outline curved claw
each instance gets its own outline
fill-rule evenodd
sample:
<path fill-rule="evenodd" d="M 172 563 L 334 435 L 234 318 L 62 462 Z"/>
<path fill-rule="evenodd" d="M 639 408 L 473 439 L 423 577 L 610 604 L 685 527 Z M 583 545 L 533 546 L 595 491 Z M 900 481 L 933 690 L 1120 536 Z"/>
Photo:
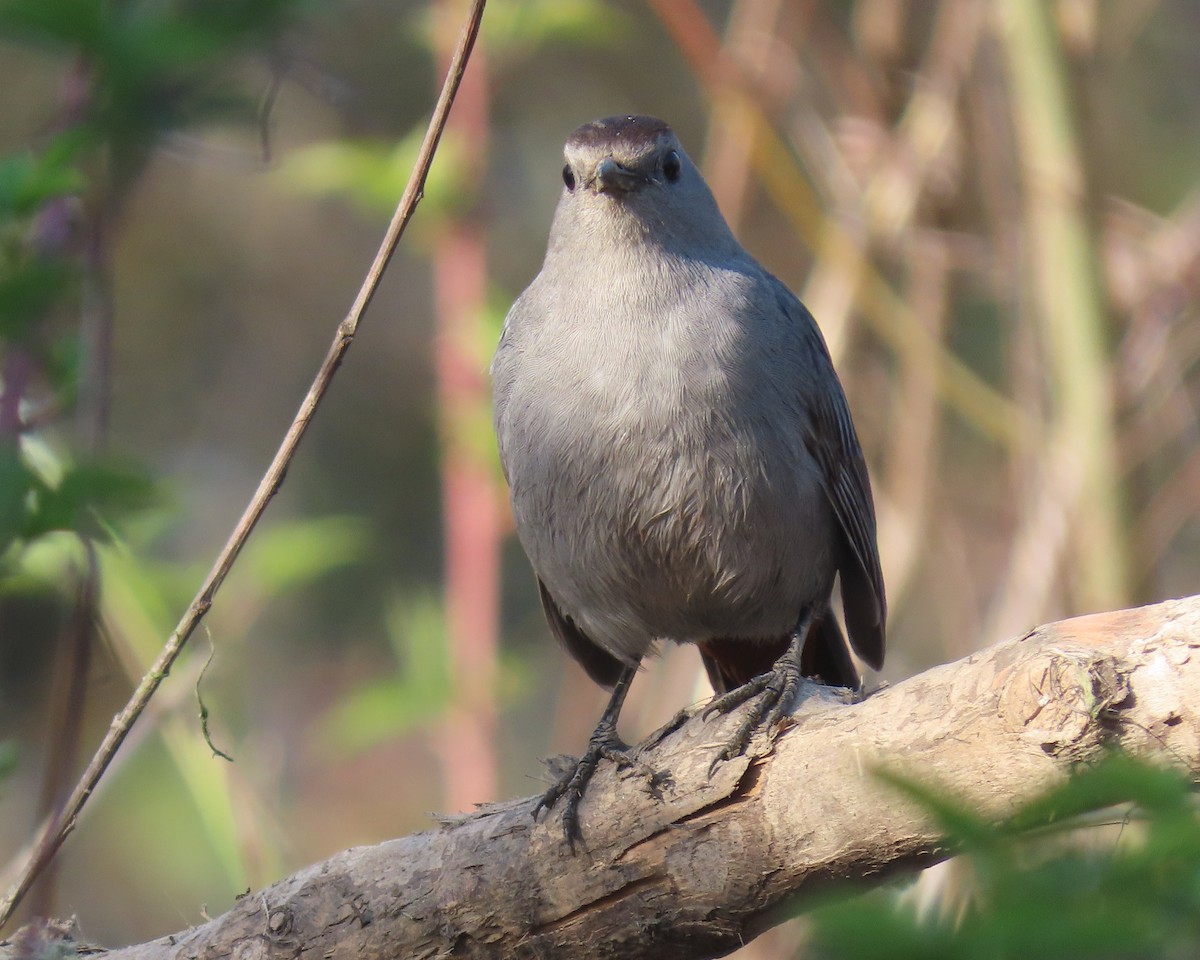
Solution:
<path fill-rule="evenodd" d="M 583 756 L 546 791 L 534 807 L 533 812 L 535 819 L 542 809 L 550 809 L 561 797 L 566 796 L 562 819 L 564 836 L 572 853 L 576 852 L 576 842 L 582 840 L 577 808 L 585 789 L 601 759 L 608 759 L 623 767 L 637 762 L 616 732 L 616 724 L 623 701 L 636 671 L 636 665 L 624 668 L 614 687 L 609 703 L 589 740 L 588 747 Z"/>
<path fill-rule="evenodd" d="M 702 718 L 706 720 L 713 715 L 719 713 L 728 713 L 764 690 L 770 683 L 773 673 L 769 672 L 758 676 L 714 699 L 702 712 Z"/>
<path fill-rule="evenodd" d="M 744 753 L 755 731 L 761 727 L 776 728 L 788 715 L 801 680 L 800 659 L 810 617 L 806 617 L 793 634 L 788 650 L 780 657 L 771 671 L 756 677 L 741 686 L 713 700 L 703 713 L 706 718 L 715 713 L 727 713 L 761 693 L 761 699 L 746 714 L 726 744 L 715 757 L 709 768 L 710 777 L 720 762 L 732 759 Z"/>
<path fill-rule="evenodd" d="M 542 810 L 550 810 L 562 797 L 566 797 L 562 818 L 564 837 L 574 855 L 577 844 L 583 840 L 579 822 L 578 806 L 587 785 L 590 781 L 601 759 L 607 759 L 622 767 L 639 764 L 628 748 L 617 736 L 612 727 L 602 721 L 590 739 L 588 748 L 582 757 L 546 791 L 534 806 L 533 815 L 536 820 Z"/>

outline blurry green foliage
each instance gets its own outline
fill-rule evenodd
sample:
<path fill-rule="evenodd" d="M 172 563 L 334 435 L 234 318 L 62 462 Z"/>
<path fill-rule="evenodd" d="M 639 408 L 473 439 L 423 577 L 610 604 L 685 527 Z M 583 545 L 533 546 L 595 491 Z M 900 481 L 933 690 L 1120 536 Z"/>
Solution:
<path fill-rule="evenodd" d="M 631 18 L 603 0 L 508 0 L 489 5 L 481 40 L 491 61 L 511 62 L 530 57 L 542 47 L 559 43 L 580 46 L 601 46 L 617 39 L 633 24 Z M 418 28 L 419 34 L 429 48 L 436 46 L 433 40 L 436 20 L 445 12 L 434 7 L 426 7 L 421 13 Z"/>
<path fill-rule="evenodd" d="M 412 169 L 426 128 L 424 119 L 396 144 L 367 141 L 332 141 L 315 144 L 292 154 L 283 165 L 283 176 L 295 188 L 311 195 L 345 197 L 368 215 L 388 214 L 396 205 Z M 511 0 L 490 5 L 481 38 L 493 65 L 515 62 L 528 57 L 545 45 L 559 43 L 578 46 L 599 46 L 615 41 L 630 24 L 629 18 L 602 0 Z M 474 206 L 482 190 L 475 168 L 452 129 L 445 132 L 426 183 L 422 216 L 414 222 L 418 242 L 428 235 L 429 225 L 463 214 Z M 444 13 L 439 7 L 425 7 L 415 28 L 426 46 L 434 48 L 435 20 Z"/>
<path fill-rule="evenodd" d="M 59 113 L 42 125 L 57 132 L 0 160 L 0 597 L 49 596 L 69 605 L 92 556 L 98 561 L 101 589 L 95 612 L 114 658 L 132 685 L 155 656 L 204 571 L 192 565 L 173 564 L 153 556 L 178 527 L 178 517 L 147 470 L 113 456 L 89 457 L 78 452 L 72 418 L 79 395 L 80 319 L 83 291 L 106 290 L 112 278 L 103 275 L 117 241 L 124 200 L 137 183 L 155 146 L 172 133 L 217 119 L 258 126 L 261 89 L 245 82 L 247 56 L 271 47 L 307 0 L 0 0 L 0 40 L 43 49 L 59 61 L 62 78 Z M 222 648 L 245 637 L 270 600 L 363 557 L 369 534 L 361 522 L 343 516 L 268 525 L 257 531 L 209 624 L 219 647 L 213 671 L 223 668 Z M 196 677 L 202 658 L 181 659 L 177 671 L 194 679 L 162 694 L 141 728 L 158 730 L 175 775 L 167 779 L 195 802 L 197 847 L 214 855 L 229 882 L 243 883 L 250 870 L 236 816 L 236 790 L 222 764 L 214 764 L 195 722 Z M 221 734 L 237 742 L 240 718 L 219 692 L 208 697 Z M 141 830 L 152 812 L 175 822 L 156 790 L 136 792 Z M 260 836 L 253 861 L 276 875 L 283 869 L 279 851 Z M 17 760 L 16 744 L 0 743 L 0 779 Z M 120 325 L 122 318 L 101 316 L 101 323 Z M 35 633 L 21 643 L 44 640 Z"/>
<path fill-rule="evenodd" d="M 80 102 L 64 104 L 64 131 L 50 138 L 40 150 L 24 150 L 0 160 L 0 385 L 0 558 L 10 559 L 14 545 L 62 529 L 97 537 L 104 531 L 97 517 L 144 506 L 153 500 L 153 486 L 142 470 L 101 462 L 67 463 L 52 482 L 29 461 L 26 440 L 33 434 L 27 421 L 29 410 L 63 411 L 76 400 L 74 350 L 62 346 L 67 336 L 52 322 L 58 310 L 73 303 L 81 271 L 71 205 L 86 197 L 93 214 L 112 208 L 158 138 L 165 132 L 212 116 L 255 115 L 252 99 L 238 95 L 229 70 L 247 49 L 276 37 L 299 4 L 296 0 L 256 0 L 236 3 L 180 2 L 1 0 L 0 37 L 36 43 L 71 56 L 79 69 Z"/>
<path fill-rule="evenodd" d="M 26 339 L 31 324 L 42 318 L 63 296 L 73 283 L 72 271 L 66 262 L 52 259 L 38 259 L 22 264 L 19 269 L 6 270 L 0 278 L 0 337 L 10 341 L 18 341 Z"/>
<path fill-rule="evenodd" d="M 300 590 L 329 573 L 362 561 L 369 545 L 369 531 L 360 518 L 334 515 L 270 523 L 259 527 L 240 557 L 236 575 L 230 578 L 223 589 L 224 603 L 214 614 L 215 639 L 244 640 L 268 603 L 285 593 Z M 105 616 L 121 626 L 123 642 L 130 646 L 138 660 L 148 664 L 177 619 L 179 609 L 190 597 L 203 572 L 189 564 L 174 564 L 144 556 L 150 543 L 140 542 L 135 547 L 115 537 L 100 552 L 106 590 L 101 602 Z M 169 530 L 167 524 L 148 525 L 151 536 Z M 237 631 L 228 636 L 226 620 L 231 617 L 237 620 Z M 213 670 L 221 667 L 220 649 Z"/>
<path fill-rule="evenodd" d="M 396 673 L 358 683 L 322 720 L 323 736 L 331 750 L 353 753 L 364 751 L 419 727 L 437 723 L 455 698 L 442 600 L 430 592 L 395 598 L 387 610 L 388 633 L 397 665 Z M 526 672 L 519 658 L 500 658 L 494 697 L 503 704 L 519 697 L 526 684 Z"/>
<path fill-rule="evenodd" d="M 556 43 L 596 46 L 612 42 L 619 38 L 623 31 L 630 29 L 632 21 L 612 5 L 601 0 L 524 0 L 515 3 L 499 4 L 489 8 L 488 29 L 484 37 L 490 53 L 512 61 L 530 56 L 540 47 Z"/>
<path fill-rule="evenodd" d="M 85 183 L 82 176 L 71 164 L 80 140 L 72 136 L 59 136 L 39 151 L 25 150 L 0 159 L 0 222 L 11 226 L 17 219 L 31 217 L 46 201 L 81 191 Z M 8 243 L 12 238 L 5 236 L 6 252 Z"/>
<path fill-rule="evenodd" d="M 335 749 L 361 751 L 419 725 L 435 721 L 450 703 L 452 690 L 449 656 L 442 603 L 433 593 L 393 600 L 388 611 L 388 633 L 397 663 L 397 673 L 360 684 L 332 710 L 324 721 L 326 737 Z"/>
<path fill-rule="evenodd" d="M 124 464 L 97 461 L 63 467 L 58 481 L 50 484 L 30 466 L 26 457 L 13 446 L 0 446 L 0 561 L 18 544 L 27 543 L 51 532 L 74 531 L 96 539 L 105 539 L 108 533 L 107 523 L 119 519 L 123 513 L 143 509 L 157 501 L 158 495 L 153 481 L 140 469 Z"/>
<path fill-rule="evenodd" d="M 229 769 L 214 760 L 208 744 L 198 735 L 197 698 L 201 696 L 210 714 L 217 742 L 237 757 L 244 736 L 252 735 L 228 702 L 229 690 L 216 678 L 245 666 L 246 656 L 233 648 L 253 638 L 255 624 L 278 594 L 303 589 L 325 574 L 361 560 L 367 547 L 367 530 L 359 519 L 343 515 L 274 523 L 258 529 L 223 592 L 221 606 L 209 616 L 208 643 L 202 641 L 176 671 L 186 680 L 173 688 L 175 699 L 160 699 L 161 714 L 149 722 L 156 723 L 176 780 L 191 803 L 199 829 L 193 832 L 211 858 L 215 856 L 229 882 L 242 885 L 249 876 L 262 883 L 281 872 L 285 860 L 273 834 L 257 837 L 257 863 L 248 863 L 238 825 L 238 792 Z M 197 570 L 152 559 L 116 540 L 99 550 L 105 590 L 101 599 L 102 613 L 132 680 L 152 661 L 199 578 Z M 146 816 L 163 817 L 161 794 L 151 790 L 135 802 L 147 808 Z M 204 680 L 200 673 L 209 664 Z"/>
<path fill-rule="evenodd" d="M 386 215 L 394 209 L 408 181 L 427 126 L 423 120 L 395 145 L 369 141 L 327 141 L 300 149 L 289 155 L 282 165 L 281 174 L 296 190 L 313 195 L 347 198 L 364 213 L 371 216 Z M 422 210 L 425 215 L 413 223 L 415 227 L 422 222 L 437 221 L 469 209 L 478 194 L 466 175 L 467 165 L 461 143 L 451 129 L 444 134 L 426 182 Z"/>
<path fill-rule="evenodd" d="M 254 118 L 257 113 L 257 101 L 244 95 L 228 72 L 239 55 L 270 42 L 283 30 L 300 5 L 300 0 L 176 0 L 169 2 L 86 0 L 59 2 L 44 0 L 4 0 L 0 5 L 0 34 L 41 44 L 77 56 L 87 73 L 88 102 L 81 126 L 127 160 L 143 156 L 160 134 L 203 120 L 233 117 Z M 119 177 L 136 173 L 134 169 L 112 171 Z"/>
<path fill-rule="evenodd" d="M 16 538 L 23 527 L 27 510 L 26 498 L 35 481 L 34 476 L 12 449 L 0 447 L 0 550 Z"/>
<path fill-rule="evenodd" d="M 71 134 L 52 138 L 42 151 L 25 150 L 0 159 L 0 344 L 20 344 L 30 352 L 30 359 L 43 365 L 52 358 L 51 337 L 39 336 L 39 323 L 47 318 L 55 307 L 74 299 L 78 273 L 70 252 L 72 225 L 69 201 L 84 188 L 84 180 L 76 165 L 81 139 Z M 1 432 L 11 434 L 15 424 L 5 423 Z M 50 373 L 61 370 L 60 365 L 49 363 Z M 64 385 L 55 378 L 54 386 Z"/>
<path fill-rule="evenodd" d="M 18 749 L 16 743 L 10 740 L 0 741 L 0 785 L 4 782 L 16 766 Z"/>
<path fill-rule="evenodd" d="M 927 916 L 886 890 L 814 911 L 816 956 L 833 960 L 1153 960 L 1184 960 L 1200 956 L 1200 820 L 1191 776 L 1121 755 L 1115 755 L 1083 769 L 1002 824 L 993 824 L 928 789 L 893 778 L 893 782 L 926 807 L 946 832 L 948 846 L 959 850 L 973 889 L 960 916 L 944 911 Z M 1081 818 L 1083 814 L 1116 808 L 1107 834 Z"/>
<path fill-rule="evenodd" d="M 370 540 L 370 531 L 363 518 L 344 515 L 332 515 L 323 517 L 297 519 L 260 530 L 248 543 L 239 559 L 238 578 L 249 584 L 254 584 L 256 595 L 274 597 L 304 585 L 333 570 L 361 560 L 366 553 Z"/>
<path fill-rule="evenodd" d="M 154 483 L 144 471 L 132 465 L 122 465 L 111 461 L 107 463 L 96 462 L 69 467 L 58 484 L 52 487 L 35 481 L 32 487 L 31 507 L 22 533 L 26 540 L 52 531 L 75 530 L 96 539 L 107 537 L 106 525 L 99 519 L 114 520 L 123 512 L 143 509 L 157 501 L 157 493 Z"/>
<path fill-rule="evenodd" d="M 257 119 L 257 98 L 242 93 L 235 69 L 246 52 L 272 43 L 302 6 L 304 0 L 248 0 L 241 2 L 114 0 L 0 0 L 0 38 L 35 44 L 71 59 L 59 131 L 39 147 L 0 158 L 0 562 L 11 571 L 14 551 L 51 532 L 69 530 L 92 537 L 103 536 L 105 519 L 147 506 L 155 500 L 152 482 L 140 468 L 109 462 L 82 462 L 65 451 L 31 461 L 32 445 L 77 398 L 74 328 L 58 323 L 59 315 L 77 307 L 78 289 L 85 267 L 79 249 L 80 218 L 111 215 L 157 141 L 170 131 L 213 118 Z"/>
<path fill-rule="evenodd" d="M 498 483 L 502 484 L 503 470 L 500 460 L 490 403 L 469 411 L 453 425 L 456 441 L 464 445 L 473 455 L 477 462 L 489 465 Z M 476 319 L 475 330 L 476 335 L 470 344 L 476 351 L 478 369 L 488 369 L 495 346 L 499 341 L 504 321 L 512 302 L 512 296 L 494 286 L 489 292 L 483 311 Z"/>

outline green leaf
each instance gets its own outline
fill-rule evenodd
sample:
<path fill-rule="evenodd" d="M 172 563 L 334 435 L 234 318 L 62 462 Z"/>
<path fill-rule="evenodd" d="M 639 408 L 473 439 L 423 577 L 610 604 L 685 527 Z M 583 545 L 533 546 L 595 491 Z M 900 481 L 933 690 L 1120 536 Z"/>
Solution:
<path fill-rule="evenodd" d="M 431 595 L 420 595 L 414 598 L 393 602 L 389 612 L 389 634 L 398 663 L 396 675 L 371 680 L 351 693 L 329 713 L 323 724 L 326 737 L 334 749 L 360 751 L 439 717 L 450 701 L 452 690 L 444 622 L 440 602 Z"/>
<path fill-rule="evenodd" d="M 82 190 L 84 181 L 79 171 L 70 165 L 79 144 L 78 137 L 59 136 L 51 147 L 37 154 L 27 151 L 0 157 L 0 220 L 6 218 L 25 217 L 33 213 L 45 202 L 56 197 L 77 193 Z"/>
<path fill-rule="evenodd" d="M 26 465 L 14 444 L 0 444 L 0 554 L 5 553 L 9 547 L 19 536 L 26 525 L 30 498 L 39 481 Z"/>
<path fill-rule="evenodd" d="M 989 845 L 996 831 L 995 826 L 973 813 L 962 803 L 935 788 L 907 775 L 886 768 L 875 771 L 879 779 L 906 794 L 932 816 L 946 833 L 947 840 L 953 845 L 970 844 L 977 846 Z"/>
<path fill-rule="evenodd" d="M 104 0 L 73 0 L 66 2 L 51 0 L 4 0 L 0 5 L 0 35 L 43 43 L 78 48 L 85 51 L 98 49 L 107 32 Z"/>
<path fill-rule="evenodd" d="M 16 770 L 18 760 L 18 748 L 16 743 L 10 740 L 0 741 L 0 785 Z"/>
<path fill-rule="evenodd" d="M 814 910 L 815 955 L 832 960 L 1168 960 L 1200 956 L 1200 822 L 1190 773 L 1115 754 L 1078 769 L 1067 781 L 1031 802 L 1006 822 L 992 824 L 928 787 L 890 773 L 886 776 L 952 832 L 946 839 L 963 852 L 959 862 L 972 876 L 972 899 L 963 911 L 919 914 L 911 904 L 884 892 Z M 1080 815 L 1116 807 L 1115 823 L 1098 825 Z"/>
<path fill-rule="evenodd" d="M 159 502 L 158 490 L 144 472 L 129 466 L 97 462 L 69 467 L 57 485 L 51 486 L 39 481 L 34 488 L 33 508 L 26 517 L 22 534 L 27 540 L 55 530 L 73 530 L 102 540 L 108 537 L 107 531 L 100 521 L 128 512 L 144 509 Z"/>
<path fill-rule="evenodd" d="M 344 197 L 365 213 L 374 216 L 389 214 L 396 206 L 406 186 L 417 158 L 426 128 L 421 123 L 397 143 L 334 141 L 316 144 L 295 152 L 283 164 L 280 173 L 293 189 L 310 195 Z M 425 183 L 420 222 L 424 223 L 465 212 L 476 202 L 478 191 L 461 138 L 447 130 L 442 139 Z"/>
<path fill-rule="evenodd" d="M 370 530 L 360 518 L 349 516 L 329 516 L 312 519 L 298 520 L 259 529 L 244 550 L 239 563 L 239 577 L 253 582 L 257 588 L 269 594 L 278 594 L 309 582 L 334 569 L 357 561 L 363 557 L 370 540 Z"/>
<path fill-rule="evenodd" d="M 42 260 L 30 262 L 0 278 L 0 338 L 11 341 L 25 339 L 31 325 L 44 318 L 52 307 L 63 300 L 74 288 L 74 273 L 65 262 L 54 260 Z"/>
<path fill-rule="evenodd" d="M 69 589 L 74 580 L 74 573 L 87 563 L 85 547 L 74 533 L 56 532 L 45 535 L 30 543 L 22 545 L 19 550 L 11 550 L 0 572 L 0 590 L 5 594 L 56 594 Z"/>
<path fill-rule="evenodd" d="M 508 0 L 489 6 L 482 37 L 490 57 L 511 62 L 527 58 L 547 46 L 558 44 L 586 47 L 602 47 L 616 42 L 633 28 L 634 19 L 604 0 Z M 436 8 L 425 12 L 417 31 L 431 48 L 436 18 L 440 13 Z"/>
<path fill-rule="evenodd" d="M 1036 827 L 1070 820 L 1085 813 L 1131 802 L 1156 810 L 1178 809 L 1186 804 L 1188 792 L 1181 788 L 1176 773 L 1155 768 L 1119 754 L 1115 754 L 1094 765 L 1078 767 L 1067 781 L 1027 805 L 1007 823 L 1008 830 L 1018 833 Z"/>
<path fill-rule="evenodd" d="M 246 51 L 267 45 L 280 34 L 308 0 L 166 0 L 162 2 L 111 2 L 99 0 L 0 0 L 0 35 L 57 48 L 76 59 L 88 73 L 88 116 L 77 126 L 96 142 L 110 146 L 109 166 L 112 182 L 119 184 L 136 175 L 156 140 L 166 133 L 215 116 L 226 118 L 254 117 L 253 98 L 236 94 L 235 79 Z"/>

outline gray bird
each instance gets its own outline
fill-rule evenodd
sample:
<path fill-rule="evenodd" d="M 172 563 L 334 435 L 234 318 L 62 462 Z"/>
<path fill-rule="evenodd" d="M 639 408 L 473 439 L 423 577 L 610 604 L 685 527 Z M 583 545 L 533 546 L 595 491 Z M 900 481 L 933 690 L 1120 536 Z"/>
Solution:
<path fill-rule="evenodd" d="M 563 184 L 542 269 L 507 315 L 493 364 L 495 426 L 518 534 L 532 565 L 552 633 L 593 679 L 613 694 L 583 758 L 540 799 L 539 811 L 566 795 L 562 826 L 572 849 L 580 834 L 576 806 L 601 757 L 628 765 L 632 757 L 615 732 L 620 707 L 640 662 L 661 640 L 696 644 L 717 695 L 710 710 L 724 711 L 761 694 L 718 759 L 739 755 L 758 726 L 777 722 L 789 709 L 801 676 L 856 689 L 862 683 L 829 603 L 838 575 L 847 630 L 854 652 L 876 670 L 883 663 L 886 607 L 868 474 L 845 397 L 821 334 L 804 304 L 742 248 L 721 216 L 711 192 L 667 123 L 647 116 L 619 116 L 584 124 L 566 141 Z"/>

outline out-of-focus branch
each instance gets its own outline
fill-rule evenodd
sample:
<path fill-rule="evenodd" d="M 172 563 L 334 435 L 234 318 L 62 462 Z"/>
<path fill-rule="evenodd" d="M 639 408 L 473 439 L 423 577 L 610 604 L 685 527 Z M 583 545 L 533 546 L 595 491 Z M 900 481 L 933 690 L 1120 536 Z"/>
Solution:
<path fill-rule="evenodd" d="M 77 238 L 61 226 L 74 221 L 67 198 L 58 198 L 42 211 L 39 252 L 63 256 L 78 242 L 81 289 L 77 341 L 80 358 L 75 406 L 75 430 L 81 453 L 90 459 L 102 455 L 107 447 L 112 394 L 112 358 L 115 317 L 111 264 L 113 235 L 128 192 L 129 179 L 110 174 L 96 177 L 90 195 L 84 197 Z M 71 614 L 57 641 L 52 690 L 47 702 L 48 735 L 37 822 L 47 822 L 56 816 L 76 775 L 84 722 L 88 675 L 98 638 L 98 599 L 100 592 L 100 568 L 90 534 L 78 533 L 85 562 L 71 572 L 74 584 Z M 94 92 L 94 78 L 86 60 L 80 57 L 69 72 L 62 89 L 62 127 L 79 129 L 85 122 Z M 53 911 L 57 881 L 53 863 L 46 863 L 29 898 L 32 916 L 49 916 Z"/>
<path fill-rule="evenodd" d="M 445 802 L 451 810 L 467 810 L 496 796 L 498 777 L 495 739 L 500 577 L 501 501 L 494 465 L 475 441 L 481 424 L 490 420 L 490 391 L 481 347 L 488 297 L 487 230 L 479 210 L 451 213 L 436 234 L 431 255 L 437 324 L 434 350 L 441 443 L 440 463 L 444 532 L 444 620 L 452 693 L 437 739 Z M 486 58 L 476 53 L 473 71 L 464 82 L 450 129 L 464 159 L 462 192 L 471 193 L 470 183 L 484 183 L 489 141 L 489 90 Z M 439 19 L 448 20 L 451 11 L 461 8 L 461 0 L 442 0 Z M 453 36 L 438 45 L 443 56 L 450 56 Z"/>
<path fill-rule="evenodd" d="M 1069 98 L 1062 49 L 1048 9 L 1036 0 L 1013 0 L 993 8 L 1008 70 L 1012 112 L 1024 177 L 1025 240 L 1039 330 L 1049 363 L 1054 402 L 1051 447 L 1071 461 L 1071 470 L 1082 479 L 1068 518 L 1071 547 L 1071 575 L 1078 607 L 1097 608 L 1125 601 L 1130 575 L 1124 564 L 1130 549 L 1123 519 L 1116 447 L 1106 308 L 1102 299 L 1098 264 L 1085 207 L 1085 174 Z M 1043 494 L 1037 489 L 1030 490 L 1027 517 L 1035 522 Z"/>
<path fill-rule="evenodd" d="M 862 190 L 846 195 L 829 215 L 825 227 L 827 249 L 837 254 L 819 256 L 805 291 L 806 302 L 822 322 L 835 357 L 839 343 L 849 340 L 853 310 L 862 297 L 864 280 L 878 285 L 879 278 L 869 259 L 873 240 L 895 247 L 912 225 L 919 201 L 939 168 L 945 169 L 955 139 L 957 106 L 963 82 L 969 71 L 984 20 L 982 3 L 976 0 L 939 4 L 927 58 L 914 76 L 914 89 L 894 130 L 889 132 L 886 148 L 877 151 L 879 160 Z M 903 356 L 911 339 L 905 334 L 892 341 L 893 349 Z M 909 307 L 904 321 L 923 329 L 922 319 Z M 935 360 L 939 352 L 948 352 L 941 342 L 933 339 Z"/>
<path fill-rule="evenodd" d="M 650 0 L 649 4 L 680 49 L 696 77 L 712 98 L 733 96 L 754 126 L 752 164 L 766 191 L 795 230 L 802 243 L 822 257 L 858 259 L 858 242 L 834 221 L 828 220 L 788 147 L 767 118 L 750 85 L 730 59 L 704 13 L 690 0 Z M 1012 445 L 1023 435 L 1023 415 L 1012 401 L 989 385 L 940 343 L 930 344 L 937 359 L 938 391 L 952 409 L 983 434 L 1003 444 Z M 930 335 L 884 276 L 867 264 L 860 280 L 857 303 L 876 336 L 899 352 L 911 337 L 929 341 Z"/>
<path fill-rule="evenodd" d="M 741 108 L 737 97 L 713 97 L 710 107 L 710 126 L 704 156 L 705 176 L 730 227 L 737 232 L 744 213 L 750 186 L 749 174 L 754 124 Z M 731 60 L 739 63 L 748 81 L 760 85 L 771 68 L 772 54 L 763 38 L 772 36 L 779 17 L 782 0 L 739 0 L 731 9 L 724 47 Z"/>
<path fill-rule="evenodd" d="M 885 478 L 888 509 L 880 512 L 879 540 L 881 556 L 885 558 L 889 600 L 896 609 L 907 592 L 916 573 L 929 530 L 929 509 L 933 500 L 941 432 L 940 427 L 941 412 L 934 387 L 936 359 L 931 344 L 942 341 L 948 323 L 950 271 L 946 240 L 940 235 L 929 233 L 914 237 L 909 250 L 909 292 L 914 311 L 930 332 L 931 339 L 910 342 L 907 349 L 898 355 L 897 395 L 887 448 Z"/>
<path fill-rule="evenodd" d="M 534 822 L 531 798 L 496 806 L 422 834 L 345 852 L 240 900 L 228 913 L 192 930 L 107 954 L 108 960 L 179 960 L 202 957 L 355 957 L 572 958 L 640 960 L 721 956 L 788 915 L 779 910 L 853 880 L 870 885 L 946 856 L 936 827 L 917 805 L 872 774 L 882 768 L 920 781 L 988 817 L 1002 818 L 1064 778 L 1072 767 L 1113 747 L 1198 767 L 1200 755 L 1200 597 L 1054 623 L 848 704 L 831 691 L 811 684 L 793 726 L 772 743 L 761 737 L 744 757 L 709 768 L 737 714 L 708 721 L 698 711 L 654 734 L 640 749 L 645 766 L 671 774 L 648 783 L 644 768 L 602 765 L 581 806 L 587 850 L 574 857 L 565 846 L 557 818 Z"/>
<path fill-rule="evenodd" d="M 0 928 L 7 922 L 36 876 L 52 858 L 75 825 L 76 819 L 123 741 L 212 604 L 216 594 L 257 523 L 281 485 L 292 458 L 357 331 L 358 325 L 422 196 L 426 178 L 477 36 L 486 0 L 473 0 L 410 179 L 372 264 L 347 316 L 340 322 L 333 341 L 314 380 L 265 475 L 198 592 L 153 665 L 147 671 L 126 706 L 112 721 L 108 733 L 60 813 L 49 820 L 27 865 L 0 905 Z"/>

